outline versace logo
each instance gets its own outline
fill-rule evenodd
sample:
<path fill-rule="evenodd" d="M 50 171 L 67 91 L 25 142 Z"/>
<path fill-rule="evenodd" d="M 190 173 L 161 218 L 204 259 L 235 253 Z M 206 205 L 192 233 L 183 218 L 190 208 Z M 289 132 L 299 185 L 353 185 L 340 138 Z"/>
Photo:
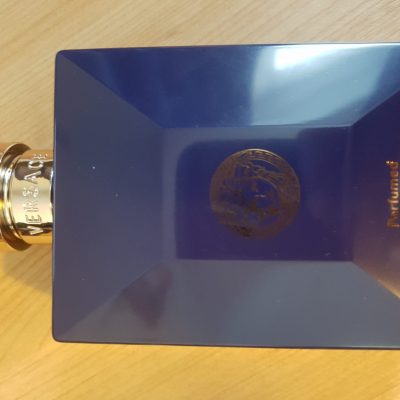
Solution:
<path fill-rule="evenodd" d="M 300 186 L 296 173 L 284 159 L 273 152 L 261 149 L 247 149 L 233 154 L 228 157 L 218 166 L 211 180 L 210 193 L 210 200 L 212 209 L 220 223 L 236 233 L 248 238 L 269 238 L 284 230 L 292 221 L 296 215 L 300 204 Z"/>

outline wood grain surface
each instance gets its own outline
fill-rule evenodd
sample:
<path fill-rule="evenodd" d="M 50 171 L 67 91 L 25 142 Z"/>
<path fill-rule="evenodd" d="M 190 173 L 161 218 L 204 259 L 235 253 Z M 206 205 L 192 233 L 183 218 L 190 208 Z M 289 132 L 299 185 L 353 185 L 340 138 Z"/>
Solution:
<path fill-rule="evenodd" d="M 55 342 L 51 336 L 51 249 L 43 246 L 22 253 L 0 254 L 0 400 L 29 399 L 136 399 L 198 399 L 339 400 L 400 399 L 400 351 L 362 351 L 259 349 L 63 344 Z M 222 0 L 199 1 L 192 0 L 92 1 L 88 0 L 0 0 L 0 141 L 23 141 L 32 146 L 43 148 L 52 146 L 54 57 L 57 50 L 75 48 L 216 44 L 361 41 L 398 41 L 400 33 L 400 1 L 340 0 Z"/>

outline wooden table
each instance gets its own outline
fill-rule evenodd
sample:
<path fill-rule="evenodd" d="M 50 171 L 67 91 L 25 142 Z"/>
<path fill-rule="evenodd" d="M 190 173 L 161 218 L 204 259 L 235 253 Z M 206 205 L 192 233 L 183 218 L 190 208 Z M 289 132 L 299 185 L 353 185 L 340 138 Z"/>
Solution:
<path fill-rule="evenodd" d="M 56 343 L 51 336 L 51 251 L 48 246 L 20 253 L 0 254 L 0 400 L 29 399 L 94 399 L 98 400 L 119 399 L 258 399 L 273 400 L 332 399 L 337 400 L 400 399 L 400 351 L 327 351 L 139 346 L 70 344 Z M 52 147 L 54 54 L 60 49 L 79 48 L 209 44 L 356 41 L 395 41 L 399 39 L 400 1 L 340 0 L 272 0 L 257 1 L 241 0 L 209 1 L 187 0 L 98 1 L 82 0 L 28 0 L 22 1 L 0 0 L 0 123 L 1 141 L 23 141 L 37 148 Z"/>

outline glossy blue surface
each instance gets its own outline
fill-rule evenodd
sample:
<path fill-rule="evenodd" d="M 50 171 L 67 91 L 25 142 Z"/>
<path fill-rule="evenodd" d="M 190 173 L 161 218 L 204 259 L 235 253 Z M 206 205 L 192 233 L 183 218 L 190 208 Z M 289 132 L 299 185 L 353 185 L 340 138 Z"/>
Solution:
<path fill-rule="evenodd" d="M 64 341 L 306 347 L 400 347 L 400 230 L 386 227 L 390 178 L 386 160 L 400 161 L 400 47 L 394 44 L 376 45 L 233 46 L 63 51 L 58 54 L 56 63 L 55 206 L 53 330 L 56 339 Z M 223 160 L 235 152 L 254 147 L 279 154 L 294 168 L 301 186 L 301 201 L 297 216 L 285 230 L 271 238 L 246 239 L 217 222 L 210 205 L 209 193 L 212 176 Z"/>

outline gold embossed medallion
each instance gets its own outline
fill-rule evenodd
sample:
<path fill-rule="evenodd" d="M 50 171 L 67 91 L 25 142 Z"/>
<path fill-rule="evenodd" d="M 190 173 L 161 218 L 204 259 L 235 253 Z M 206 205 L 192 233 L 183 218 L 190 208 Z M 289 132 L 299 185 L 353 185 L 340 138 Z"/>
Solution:
<path fill-rule="evenodd" d="M 252 238 L 269 238 L 279 233 L 289 225 L 297 214 L 300 202 L 300 188 L 299 181 L 295 172 L 289 164 L 280 156 L 270 151 L 261 149 L 246 149 L 233 154 L 228 157 L 218 166 L 211 180 L 210 193 L 211 207 L 219 222 L 231 230 L 245 237 Z"/>

